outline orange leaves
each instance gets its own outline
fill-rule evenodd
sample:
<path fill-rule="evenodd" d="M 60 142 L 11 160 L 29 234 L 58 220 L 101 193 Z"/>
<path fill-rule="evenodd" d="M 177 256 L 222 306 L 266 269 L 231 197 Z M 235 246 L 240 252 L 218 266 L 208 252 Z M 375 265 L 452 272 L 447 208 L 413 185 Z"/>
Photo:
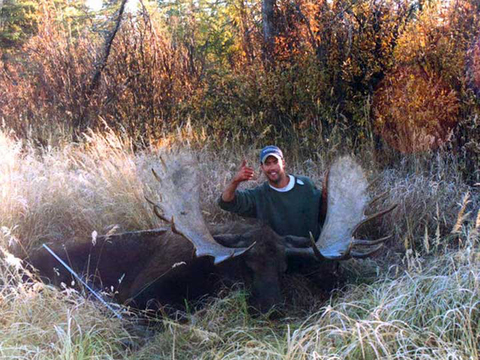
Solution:
<path fill-rule="evenodd" d="M 469 7 L 468 0 L 453 2 L 432 2 L 425 6 L 424 10 L 418 14 L 417 19 L 408 24 L 400 36 L 395 51 L 395 63 L 400 64 L 420 64 L 425 68 L 442 74 L 443 79 L 457 84 L 461 82 L 464 76 L 465 54 L 469 46 L 470 40 L 476 31 L 476 27 L 472 26 L 477 16 L 476 12 L 468 11 Z"/>
<path fill-rule="evenodd" d="M 449 140 L 452 130 L 457 123 L 459 108 L 459 101 L 456 92 L 438 76 L 433 73 L 428 73 L 422 68 L 418 66 L 406 66 L 398 68 L 387 75 L 374 95 L 374 104 L 375 126 L 377 130 L 388 144 L 401 152 L 408 153 L 435 149 Z"/>
<path fill-rule="evenodd" d="M 476 12 L 467 12 L 468 1 L 458 1 L 452 6 L 443 2 L 429 2 L 418 14 L 416 18 L 405 26 L 398 39 L 392 60 L 393 68 L 387 74 L 374 95 L 374 109 L 376 129 L 390 146 L 407 153 L 435 149 L 449 140 L 457 123 L 460 119 L 460 112 L 470 111 L 463 107 L 459 99 L 466 94 L 461 92 L 465 81 L 465 54 L 475 29 L 471 24 L 475 22 Z M 475 48 L 470 51 L 470 62 L 469 74 L 472 85 L 475 81 Z"/>

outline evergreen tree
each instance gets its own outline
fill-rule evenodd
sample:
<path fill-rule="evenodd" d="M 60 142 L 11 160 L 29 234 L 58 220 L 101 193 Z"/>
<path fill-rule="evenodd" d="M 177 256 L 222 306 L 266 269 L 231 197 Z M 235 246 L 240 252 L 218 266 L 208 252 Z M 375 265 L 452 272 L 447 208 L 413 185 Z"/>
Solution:
<path fill-rule="evenodd" d="M 54 16 L 55 21 L 61 22 L 68 27 L 73 36 L 86 25 L 93 16 L 89 11 L 85 0 L 0 0 L 0 49 L 4 51 L 18 50 L 27 39 L 36 34 L 38 23 L 45 14 L 45 11 Z"/>
<path fill-rule="evenodd" d="M 32 0 L 0 0 L 0 49 L 5 50 L 16 48 L 22 45 L 24 41 L 34 34 L 36 30 L 36 26 L 38 18 L 38 1 Z"/>

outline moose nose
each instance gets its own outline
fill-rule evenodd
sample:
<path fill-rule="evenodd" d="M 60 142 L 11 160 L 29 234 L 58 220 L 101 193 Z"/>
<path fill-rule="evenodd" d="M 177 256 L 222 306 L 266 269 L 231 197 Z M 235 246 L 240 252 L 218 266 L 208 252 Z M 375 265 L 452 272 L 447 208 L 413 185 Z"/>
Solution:
<path fill-rule="evenodd" d="M 283 303 L 283 298 L 278 281 L 276 282 L 270 282 L 263 285 L 261 289 L 254 289 L 253 293 L 253 297 L 252 306 L 262 313 L 266 313 L 272 310 L 276 306 Z"/>

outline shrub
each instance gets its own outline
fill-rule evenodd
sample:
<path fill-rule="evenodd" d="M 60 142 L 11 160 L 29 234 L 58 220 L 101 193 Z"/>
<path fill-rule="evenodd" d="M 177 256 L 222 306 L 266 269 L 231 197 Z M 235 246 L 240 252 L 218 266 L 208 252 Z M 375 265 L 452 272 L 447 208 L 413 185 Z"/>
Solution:
<path fill-rule="evenodd" d="M 387 75 L 375 93 L 373 106 L 377 130 L 388 144 L 401 152 L 408 153 L 435 149 L 449 141 L 453 129 L 458 119 L 459 109 L 459 103 L 458 96 L 454 90 L 438 76 L 428 73 L 421 67 L 408 66 L 396 69 Z"/>

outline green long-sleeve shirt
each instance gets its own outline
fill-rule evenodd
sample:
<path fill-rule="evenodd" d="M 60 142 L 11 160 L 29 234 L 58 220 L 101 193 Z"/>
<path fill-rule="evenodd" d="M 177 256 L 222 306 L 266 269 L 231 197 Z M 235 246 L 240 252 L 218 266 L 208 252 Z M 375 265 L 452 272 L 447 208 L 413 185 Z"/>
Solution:
<path fill-rule="evenodd" d="M 223 209 L 243 216 L 256 218 L 265 222 L 271 226 L 274 231 L 281 235 L 293 235 L 297 236 L 308 237 L 310 231 L 317 239 L 320 231 L 319 218 L 321 202 L 321 191 L 317 189 L 313 183 L 309 178 L 301 176 L 295 176 L 294 188 L 286 192 L 280 192 L 271 188 L 268 182 L 266 182 L 256 188 L 236 191 L 234 200 L 230 202 L 226 202 L 220 197 L 219 202 L 219 206 Z"/>

